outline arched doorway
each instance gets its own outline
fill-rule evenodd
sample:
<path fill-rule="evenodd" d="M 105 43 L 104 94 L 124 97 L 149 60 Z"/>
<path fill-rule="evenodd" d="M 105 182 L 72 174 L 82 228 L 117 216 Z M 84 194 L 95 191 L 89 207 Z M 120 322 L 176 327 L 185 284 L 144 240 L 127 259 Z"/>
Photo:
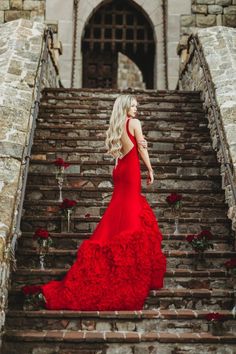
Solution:
<path fill-rule="evenodd" d="M 153 89 L 154 67 L 155 45 L 152 27 L 147 17 L 142 9 L 130 0 L 110 0 L 100 6 L 94 14 L 90 18 L 84 29 L 82 40 L 83 66 L 83 87 L 92 88 L 117 88 L 117 76 L 118 54 L 120 52 L 126 55 L 138 66 L 142 73 L 146 88 Z"/>

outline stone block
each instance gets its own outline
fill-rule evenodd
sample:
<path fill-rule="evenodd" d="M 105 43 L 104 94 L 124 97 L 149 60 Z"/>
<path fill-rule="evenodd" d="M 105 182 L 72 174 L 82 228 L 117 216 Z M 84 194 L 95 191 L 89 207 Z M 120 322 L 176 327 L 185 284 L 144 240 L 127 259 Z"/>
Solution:
<path fill-rule="evenodd" d="M 209 5 L 215 4 L 215 0 L 196 0 L 196 4 L 200 4 Z"/>
<path fill-rule="evenodd" d="M 0 10 L 9 10 L 10 9 L 10 5 L 9 0 L 1 0 L 0 3 Z"/>
<path fill-rule="evenodd" d="M 0 143 L 1 157 L 5 156 L 6 157 L 13 157 L 19 159 L 23 158 L 22 157 L 23 150 L 23 146 L 22 145 L 10 142 L 3 141 L 2 143 L 0 140 Z"/>
<path fill-rule="evenodd" d="M 22 62 L 17 60 L 11 60 L 9 64 L 9 67 L 7 72 L 15 75 L 21 75 L 22 69 Z"/>
<path fill-rule="evenodd" d="M 187 27 L 192 26 L 194 26 L 196 21 L 196 16 L 194 15 L 182 15 L 180 18 L 180 22 L 181 26 Z"/>
<path fill-rule="evenodd" d="M 7 22 L 23 18 L 24 19 L 30 19 L 30 11 L 24 11 L 12 10 L 8 10 L 10 11 L 5 11 L 5 21 Z"/>
<path fill-rule="evenodd" d="M 196 15 L 196 23 L 198 27 L 206 27 L 215 26 L 216 24 L 216 15 L 206 15 L 208 16 L 200 15 Z"/>
<path fill-rule="evenodd" d="M 235 15 L 231 14 L 227 14 L 223 16 L 223 25 L 226 26 L 232 27 L 236 27 L 236 13 Z"/>
<path fill-rule="evenodd" d="M 224 9 L 224 14 L 226 14 L 229 15 L 227 14 L 233 15 L 231 14 L 235 15 L 236 13 L 236 6 L 230 6 Z"/>
<path fill-rule="evenodd" d="M 209 5 L 208 8 L 208 13 L 211 14 L 218 14 L 223 13 L 223 7 L 218 5 Z"/>
<path fill-rule="evenodd" d="M 207 9 L 208 9 L 207 5 L 192 5 L 192 13 L 194 13 L 207 14 Z"/>
<path fill-rule="evenodd" d="M 37 10 L 35 11 L 45 9 L 45 5 L 44 1 L 40 1 L 36 0 L 35 1 L 29 0 L 24 0 L 23 5 L 23 9 L 26 10 Z"/>
<path fill-rule="evenodd" d="M 10 6 L 11 10 L 22 10 L 22 0 L 10 0 Z"/>
<path fill-rule="evenodd" d="M 232 0 L 215 0 L 215 4 L 217 5 L 228 6 L 226 5 L 231 5 L 232 4 Z"/>

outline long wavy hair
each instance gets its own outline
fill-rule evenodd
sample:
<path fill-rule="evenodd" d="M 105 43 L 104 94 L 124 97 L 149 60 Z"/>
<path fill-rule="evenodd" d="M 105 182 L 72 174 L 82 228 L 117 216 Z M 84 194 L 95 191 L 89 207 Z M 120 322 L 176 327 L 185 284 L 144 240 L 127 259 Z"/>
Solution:
<path fill-rule="evenodd" d="M 134 95 L 128 95 L 122 94 L 117 97 L 114 103 L 112 113 L 110 118 L 110 122 L 109 127 L 106 132 L 106 138 L 105 143 L 107 150 L 107 155 L 111 155 L 115 158 L 122 157 L 123 155 L 121 152 L 122 145 L 121 142 L 121 137 L 123 132 L 124 126 L 126 120 L 127 114 L 132 104 L 132 100 L 137 100 Z"/>

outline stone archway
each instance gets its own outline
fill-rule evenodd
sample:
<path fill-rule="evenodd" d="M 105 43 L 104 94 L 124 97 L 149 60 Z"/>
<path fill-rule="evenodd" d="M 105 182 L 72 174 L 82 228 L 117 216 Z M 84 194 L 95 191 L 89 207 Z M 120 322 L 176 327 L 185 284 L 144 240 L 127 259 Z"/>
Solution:
<path fill-rule="evenodd" d="M 112 1 L 112 0 L 100 6 L 97 10 L 90 18 L 84 29 L 82 39 L 83 71 L 83 77 L 82 86 L 85 88 L 117 88 L 118 53 L 120 52 L 128 56 L 138 66 L 142 73 L 147 88 L 153 89 L 155 44 L 152 27 L 141 8 L 136 5 L 130 0 L 126 0 Z"/>
<path fill-rule="evenodd" d="M 132 0 L 133 3 L 140 6 L 140 7 L 146 15 L 152 25 L 154 37 L 155 45 L 154 61 L 153 84 L 154 89 L 165 89 L 165 79 L 164 70 L 165 66 L 164 59 L 164 50 L 163 27 L 163 13 L 162 0 L 152 0 L 148 1 L 138 0 Z M 75 70 L 74 87 L 82 87 L 82 69 L 83 71 L 82 55 L 81 40 L 83 35 L 83 31 L 85 27 L 89 20 L 97 10 L 101 6 L 109 1 L 94 0 L 92 4 L 86 0 L 80 0 L 78 8 L 77 25 L 77 43 L 75 57 Z"/>

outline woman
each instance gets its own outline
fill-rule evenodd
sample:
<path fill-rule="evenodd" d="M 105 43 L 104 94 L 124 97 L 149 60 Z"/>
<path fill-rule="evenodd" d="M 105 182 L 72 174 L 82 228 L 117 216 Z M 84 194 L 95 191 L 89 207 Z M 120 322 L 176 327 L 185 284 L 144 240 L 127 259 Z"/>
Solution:
<path fill-rule="evenodd" d="M 119 95 L 114 104 L 109 127 L 106 133 L 106 145 L 108 152 L 117 160 L 112 172 L 114 185 L 114 190 L 109 204 L 102 218 L 96 227 L 91 237 L 83 242 L 78 249 L 76 261 L 61 281 L 51 281 L 41 287 L 47 309 L 92 310 L 141 310 L 149 293 L 150 289 L 157 289 L 163 287 L 163 279 L 166 268 L 166 259 L 161 250 L 161 243 L 162 237 L 155 216 L 145 198 L 141 193 L 141 182 L 139 152 L 148 170 L 147 177 L 147 184 L 153 184 L 153 171 L 151 166 L 145 141 L 143 137 L 140 121 L 135 118 L 137 111 L 137 99 L 130 95 Z"/>

